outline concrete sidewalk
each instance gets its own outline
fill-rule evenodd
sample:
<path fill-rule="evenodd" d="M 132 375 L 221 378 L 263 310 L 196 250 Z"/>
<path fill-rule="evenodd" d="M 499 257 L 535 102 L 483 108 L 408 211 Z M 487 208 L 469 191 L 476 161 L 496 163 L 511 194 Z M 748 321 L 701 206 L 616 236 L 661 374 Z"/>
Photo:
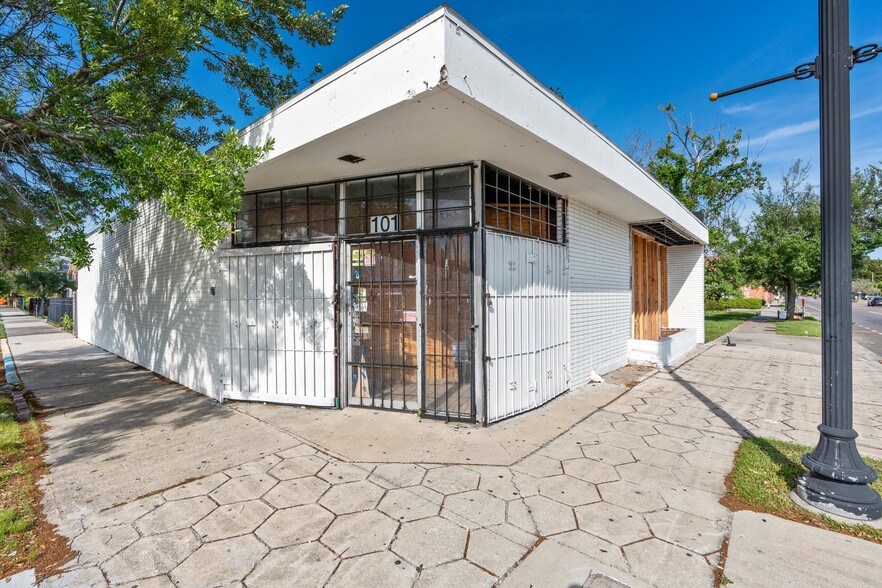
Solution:
<path fill-rule="evenodd" d="M 605 585 L 710 586 L 733 515 L 719 503 L 735 449 L 746 432 L 813 443 L 819 410 L 819 342 L 775 335 L 764 322 L 748 322 L 732 334 L 737 347 L 708 344 L 675 371 L 657 374 L 631 389 L 611 384 L 578 390 L 531 414 L 485 429 L 362 410 L 320 411 L 249 404 L 218 405 L 29 318 L 4 309 L 3 318 L 23 381 L 46 406 L 59 409 L 49 416 L 46 510 L 79 555 L 62 575 L 45 580 L 44 586 L 97 586 L 132 583 L 142 586 L 287 585 L 476 586 L 560 586 Z M 882 366 L 858 353 L 855 362 L 856 416 L 862 452 L 882 454 L 882 404 L 869 385 L 882 379 Z M 762 585 L 763 570 L 748 567 L 736 585 Z M 734 544 L 729 551 L 730 566 L 751 552 Z M 813 559 L 804 549 L 781 550 L 782 557 Z M 788 561 L 786 568 L 811 570 L 812 561 Z"/>

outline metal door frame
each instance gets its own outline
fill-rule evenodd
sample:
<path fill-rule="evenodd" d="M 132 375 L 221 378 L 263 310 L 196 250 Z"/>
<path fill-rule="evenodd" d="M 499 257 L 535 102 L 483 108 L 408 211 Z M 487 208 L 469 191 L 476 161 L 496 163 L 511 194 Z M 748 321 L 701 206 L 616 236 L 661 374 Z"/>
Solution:
<path fill-rule="evenodd" d="M 353 247 L 376 243 L 394 243 L 414 241 L 415 255 L 417 314 L 416 342 L 417 358 L 417 406 L 422 407 L 423 399 L 423 388 L 422 381 L 424 368 L 423 337 L 422 329 L 423 315 L 422 305 L 420 298 L 423 287 L 421 267 L 422 246 L 420 236 L 413 233 L 393 233 L 341 240 L 339 267 L 340 271 L 337 289 L 337 297 L 339 301 L 339 324 L 343 331 L 341 339 L 343 343 L 338 353 L 338 376 L 339 380 L 338 395 L 341 407 L 350 406 L 375 410 L 386 410 L 396 412 L 412 412 L 411 410 L 380 406 L 364 406 L 350 403 L 349 387 L 350 383 L 349 364 L 354 363 L 351 354 L 353 339 L 352 306 L 353 302 L 350 295 L 351 253 Z"/>
<path fill-rule="evenodd" d="M 475 269 L 476 240 L 480 234 L 471 228 L 461 228 L 442 231 L 427 231 L 360 236 L 341 240 L 338 263 L 339 271 L 337 282 L 337 301 L 338 325 L 341 330 L 338 347 L 338 395 L 341 407 L 349 406 L 349 366 L 353 361 L 351 356 L 352 342 L 352 301 L 349 291 L 349 284 L 351 272 L 351 252 L 353 247 L 373 243 L 414 241 L 416 254 L 417 322 L 416 336 L 417 352 L 417 398 L 418 412 L 422 418 L 450 421 L 475 422 L 478 416 L 477 367 L 473 360 L 470 378 L 470 416 L 454 416 L 448 413 L 434 414 L 427 412 L 425 399 L 426 385 L 426 272 L 425 239 L 437 236 L 470 235 L 468 258 L 472 287 L 469 292 L 470 334 L 473 358 L 479 351 L 477 347 L 479 340 L 475 332 L 475 322 L 477 313 L 474 289 L 476 278 Z M 397 412 L 414 412 L 407 409 L 350 404 L 354 407 Z"/>

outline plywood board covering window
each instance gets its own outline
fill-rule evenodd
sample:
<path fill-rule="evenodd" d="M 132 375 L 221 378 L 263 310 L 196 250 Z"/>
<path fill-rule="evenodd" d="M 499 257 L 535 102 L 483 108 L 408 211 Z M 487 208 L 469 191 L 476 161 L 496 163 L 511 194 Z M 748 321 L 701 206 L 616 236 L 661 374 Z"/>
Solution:
<path fill-rule="evenodd" d="M 635 339 L 652 340 L 660 338 L 662 329 L 668 327 L 667 248 L 651 239 L 634 232 L 632 238 L 633 330 Z"/>

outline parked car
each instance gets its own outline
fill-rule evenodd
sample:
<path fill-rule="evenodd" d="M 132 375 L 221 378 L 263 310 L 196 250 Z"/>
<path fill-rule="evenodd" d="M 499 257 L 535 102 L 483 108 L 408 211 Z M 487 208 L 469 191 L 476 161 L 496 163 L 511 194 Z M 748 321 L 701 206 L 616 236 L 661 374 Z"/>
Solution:
<path fill-rule="evenodd" d="M 869 297 L 868 303 L 867 301 L 868 306 L 882 306 L 882 296 L 874 296 L 870 298 Z"/>

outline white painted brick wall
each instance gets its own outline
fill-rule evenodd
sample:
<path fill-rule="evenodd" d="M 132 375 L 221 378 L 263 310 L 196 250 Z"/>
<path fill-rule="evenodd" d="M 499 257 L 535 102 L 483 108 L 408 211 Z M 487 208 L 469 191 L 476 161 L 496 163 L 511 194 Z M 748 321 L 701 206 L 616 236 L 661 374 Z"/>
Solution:
<path fill-rule="evenodd" d="M 628 340 L 630 336 L 631 312 L 631 275 L 630 230 L 627 223 L 571 200 L 568 212 L 570 285 L 571 388 L 586 384 L 592 370 L 603 374 L 625 365 L 628 359 Z"/>
<path fill-rule="evenodd" d="M 116 225 L 113 233 L 92 235 L 89 239 L 94 248 L 94 260 L 90 268 L 80 270 L 78 276 L 77 307 L 78 337 L 206 395 L 216 396 L 222 371 L 220 360 L 221 277 L 215 254 L 201 250 L 196 237 L 179 223 L 168 218 L 156 202 L 141 205 L 139 219 L 125 225 Z M 212 286 L 216 286 L 216 295 L 209 293 Z"/>
<path fill-rule="evenodd" d="M 698 344 L 704 343 L 704 250 L 702 245 L 668 247 L 669 326 L 673 328 L 695 328 Z"/>

